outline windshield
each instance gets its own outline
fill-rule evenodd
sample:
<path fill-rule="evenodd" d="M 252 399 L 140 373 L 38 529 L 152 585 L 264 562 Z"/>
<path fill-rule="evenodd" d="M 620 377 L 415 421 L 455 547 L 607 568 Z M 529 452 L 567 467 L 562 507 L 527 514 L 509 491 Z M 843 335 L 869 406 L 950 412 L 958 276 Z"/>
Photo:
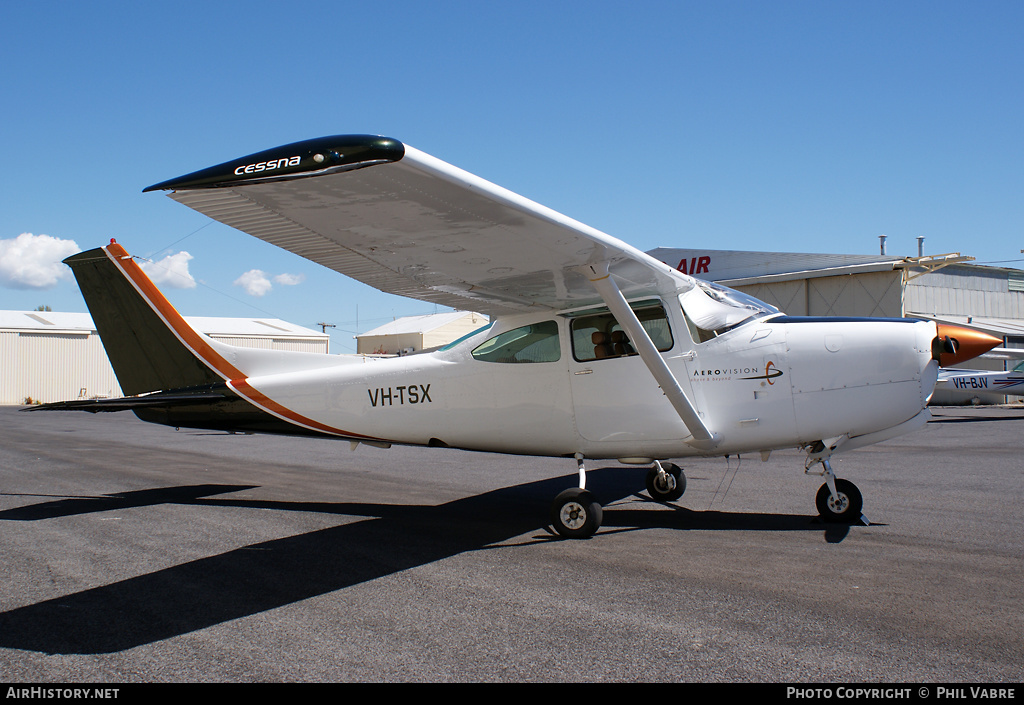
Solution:
<path fill-rule="evenodd" d="M 720 335 L 736 327 L 749 320 L 772 314 L 780 313 L 778 309 L 751 296 L 713 283 L 696 280 L 696 286 L 679 297 L 686 321 L 695 342 L 704 342 Z"/>
<path fill-rule="evenodd" d="M 487 362 L 508 363 L 522 363 L 555 362 L 560 359 L 560 348 L 557 322 L 551 320 L 518 328 L 500 334 L 486 341 L 474 349 L 471 354 L 474 359 Z"/>
<path fill-rule="evenodd" d="M 442 351 L 447 351 L 457 346 L 467 340 L 488 329 L 493 325 L 493 321 L 492 321 L 479 328 L 455 340 L 439 349 Z"/>

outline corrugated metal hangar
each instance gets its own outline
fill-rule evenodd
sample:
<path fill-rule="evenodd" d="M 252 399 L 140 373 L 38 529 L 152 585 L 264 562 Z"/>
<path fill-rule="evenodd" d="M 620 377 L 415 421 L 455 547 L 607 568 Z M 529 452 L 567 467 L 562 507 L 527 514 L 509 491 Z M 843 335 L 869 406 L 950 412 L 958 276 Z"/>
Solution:
<path fill-rule="evenodd" d="M 1006 348 L 1024 348 L 1024 270 L 971 264 L 973 258 L 952 254 L 913 257 L 756 252 L 659 248 L 648 253 L 687 274 L 735 288 L 775 306 L 789 315 L 812 316 L 902 317 L 922 318 L 969 326 L 1002 338 Z M 1002 371 L 1015 364 L 978 357 L 962 366 L 974 369 Z M 935 403 L 951 403 L 969 399 L 970 394 L 936 393 Z"/>
<path fill-rule="evenodd" d="M 58 401 L 84 398 L 121 396 L 121 392 L 89 313 L 0 311 L 0 404 L 19 404 Z M 187 321 L 197 330 L 226 343 L 246 347 L 328 353 L 329 335 L 311 330 L 276 319 L 253 319 L 186 317 Z"/>
<path fill-rule="evenodd" d="M 445 345 L 479 328 L 488 322 L 488 317 L 472 312 L 456 311 L 451 312 L 399 318 L 389 323 L 357 336 L 357 353 L 362 354 L 405 354 L 427 350 Z"/>

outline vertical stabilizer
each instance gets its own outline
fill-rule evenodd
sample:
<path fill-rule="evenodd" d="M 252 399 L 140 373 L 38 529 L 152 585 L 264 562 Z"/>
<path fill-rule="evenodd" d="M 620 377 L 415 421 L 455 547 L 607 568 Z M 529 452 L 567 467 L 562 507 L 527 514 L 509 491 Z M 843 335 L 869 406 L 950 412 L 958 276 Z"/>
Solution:
<path fill-rule="evenodd" d="M 217 384 L 243 375 L 230 368 L 210 346 L 206 337 L 192 329 L 164 297 L 127 252 L 113 241 L 109 246 L 76 254 L 63 261 L 72 268 L 123 393 L 128 395 Z M 203 360 L 221 361 L 226 369 L 218 370 Z"/>

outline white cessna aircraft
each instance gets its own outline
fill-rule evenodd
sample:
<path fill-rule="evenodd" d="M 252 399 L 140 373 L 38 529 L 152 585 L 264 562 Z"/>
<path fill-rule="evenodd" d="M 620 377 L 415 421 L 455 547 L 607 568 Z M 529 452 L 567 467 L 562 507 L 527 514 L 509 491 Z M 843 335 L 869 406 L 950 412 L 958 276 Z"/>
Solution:
<path fill-rule="evenodd" d="M 557 495 L 551 513 L 552 524 L 564 537 L 589 538 L 600 525 L 603 510 L 586 487 L 586 461 L 612 459 L 628 464 L 650 464 L 646 487 L 655 501 L 674 501 L 685 491 L 685 475 L 669 458 L 728 455 L 800 447 L 807 451 L 805 470 L 818 465 L 825 480 L 817 495 L 817 509 L 827 521 L 860 519 L 862 498 L 855 485 L 832 475 L 830 455 L 888 439 L 922 426 L 939 366 L 966 359 L 957 341 L 974 331 L 920 320 L 794 318 L 746 295 L 691 278 L 614 238 L 392 139 L 359 135 L 320 138 L 274 148 L 149 187 L 218 220 L 384 291 L 490 315 L 491 324 L 438 351 L 386 359 L 237 348 L 210 339 L 188 327 L 123 248 L 116 243 L 69 258 L 124 392 L 124 399 L 56 403 L 43 407 L 97 411 L 129 409 L 145 420 L 173 426 L 328 436 L 376 446 L 404 444 L 576 459 L 580 484 Z"/>
<path fill-rule="evenodd" d="M 935 389 L 948 391 L 963 392 L 978 398 L 993 401 L 1001 401 L 1005 395 L 1024 395 L 1024 361 L 1020 361 L 1009 371 L 978 370 L 955 368 L 940 370 Z M 1024 352 L 1018 349 L 996 348 L 984 357 L 1000 359 L 1020 360 Z"/>

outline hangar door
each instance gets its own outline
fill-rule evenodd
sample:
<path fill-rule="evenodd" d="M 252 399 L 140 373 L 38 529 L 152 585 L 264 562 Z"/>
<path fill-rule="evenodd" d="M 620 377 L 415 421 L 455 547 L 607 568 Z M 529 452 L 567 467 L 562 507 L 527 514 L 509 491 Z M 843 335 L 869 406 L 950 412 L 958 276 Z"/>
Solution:
<path fill-rule="evenodd" d="M 776 282 L 739 287 L 743 291 L 776 307 L 790 315 L 826 316 L 885 317 L 902 317 L 902 273 L 898 271 L 887 271 Z"/>

